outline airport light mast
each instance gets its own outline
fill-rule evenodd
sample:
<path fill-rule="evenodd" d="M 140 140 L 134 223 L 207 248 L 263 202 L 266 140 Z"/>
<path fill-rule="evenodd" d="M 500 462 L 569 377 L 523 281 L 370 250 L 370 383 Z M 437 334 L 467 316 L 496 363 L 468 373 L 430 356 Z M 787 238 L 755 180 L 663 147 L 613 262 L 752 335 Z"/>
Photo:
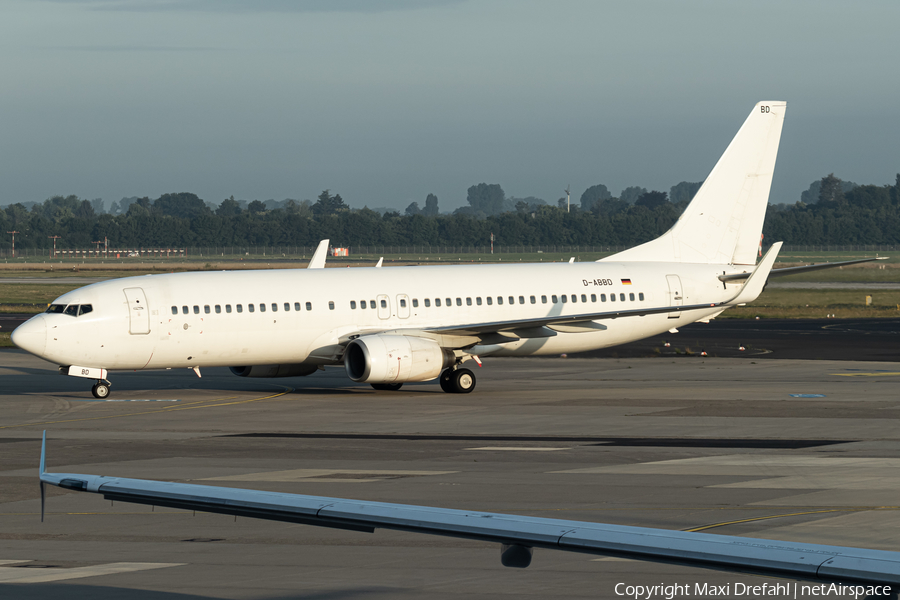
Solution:
<path fill-rule="evenodd" d="M 57 239 L 61 239 L 61 236 L 56 235 L 54 236 L 48 236 L 48 238 L 53 240 L 53 258 L 57 257 L 56 256 L 56 241 Z"/>
<path fill-rule="evenodd" d="M 567 213 L 570 212 L 570 187 L 567 183 L 567 186 L 565 190 L 567 202 Z"/>
<path fill-rule="evenodd" d="M 12 234 L 12 257 L 15 258 L 15 234 L 21 232 L 15 231 L 7 231 L 7 233 Z"/>

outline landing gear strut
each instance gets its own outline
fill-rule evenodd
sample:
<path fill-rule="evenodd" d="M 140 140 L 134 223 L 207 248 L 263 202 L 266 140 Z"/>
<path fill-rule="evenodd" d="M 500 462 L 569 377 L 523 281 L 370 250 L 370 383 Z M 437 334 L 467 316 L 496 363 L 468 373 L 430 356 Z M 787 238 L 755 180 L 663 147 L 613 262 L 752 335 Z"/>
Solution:
<path fill-rule="evenodd" d="M 448 368 L 440 375 L 439 382 L 442 390 L 448 393 L 469 393 L 474 389 L 476 381 L 474 374 L 471 370 L 463 368 L 455 368 L 457 369 Z"/>
<path fill-rule="evenodd" d="M 105 380 L 101 380 L 92 386 L 91 391 L 94 397 L 98 399 L 104 399 L 108 397 L 110 393 L 110 383 Z"/>

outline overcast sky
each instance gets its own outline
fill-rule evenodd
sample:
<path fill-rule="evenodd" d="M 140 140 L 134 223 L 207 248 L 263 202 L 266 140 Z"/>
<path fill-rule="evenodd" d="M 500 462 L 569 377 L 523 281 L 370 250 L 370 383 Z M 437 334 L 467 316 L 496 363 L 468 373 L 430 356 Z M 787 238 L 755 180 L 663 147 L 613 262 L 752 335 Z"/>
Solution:
<path fill-rule="evenodd" d="M 831 172 L 858 183 L 891 184 L 900 168 L 900 87 L 897 38 L 900 1 L 632 1 L 628 2 L 499 0 L 84 0 L 34 1 L 0 0 L 0 203 L 40 201 L 57 194 L 112 200 L 187 190 L 214 204 L 231 195 L 241 199 L 313 199 L 325 188 L 341 194 L 352 207 L 406 206 L 435 192 L 444 211 L 463 205 L 469 185 L 498 182 L 509 196 L 536 196 L 553 203 L 570 183 L 575 202 L 586 187 L 604 182 L 615 195 L 631 184 L 666 191 L 676 182 L 703 180 L 757 100 L 787 100 L 789 105 L 770 202 L 795 202 L 809 183 Z"/>

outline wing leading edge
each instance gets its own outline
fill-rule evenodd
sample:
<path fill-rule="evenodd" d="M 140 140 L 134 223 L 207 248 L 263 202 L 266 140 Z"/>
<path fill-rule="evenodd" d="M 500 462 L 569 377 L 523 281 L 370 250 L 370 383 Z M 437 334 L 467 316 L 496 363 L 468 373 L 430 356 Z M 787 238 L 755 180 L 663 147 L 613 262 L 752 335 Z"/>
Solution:
<path fill-rule="evenodd" d="M 772 575 L 788 575 L 797 578 L 900 587 L 900 552 L 823 545 L 576 521 L 294 494 L 80 474 L 44 473 L 46 433 L 42 449 L 40 482 L 69 489 L 97 493 L 110 500 L 370 532 L 381 528 L 501 543 L 501 561 L 508 566 L 527 567 L 534 547 Z"/>

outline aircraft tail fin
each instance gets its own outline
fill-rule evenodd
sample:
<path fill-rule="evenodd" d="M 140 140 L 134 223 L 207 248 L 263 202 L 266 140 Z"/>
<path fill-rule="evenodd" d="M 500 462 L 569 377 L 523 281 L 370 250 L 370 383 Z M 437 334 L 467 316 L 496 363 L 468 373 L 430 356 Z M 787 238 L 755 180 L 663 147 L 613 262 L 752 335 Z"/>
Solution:
<path fill-rule="evenodd" d="M 779 145 L 786 107 L 786 101 L 758 102 L 697 193 L 674 226 L 659 238 L 604 259 L 620 261 L 663 261 L 720 264 L 755 265 Z"/>

